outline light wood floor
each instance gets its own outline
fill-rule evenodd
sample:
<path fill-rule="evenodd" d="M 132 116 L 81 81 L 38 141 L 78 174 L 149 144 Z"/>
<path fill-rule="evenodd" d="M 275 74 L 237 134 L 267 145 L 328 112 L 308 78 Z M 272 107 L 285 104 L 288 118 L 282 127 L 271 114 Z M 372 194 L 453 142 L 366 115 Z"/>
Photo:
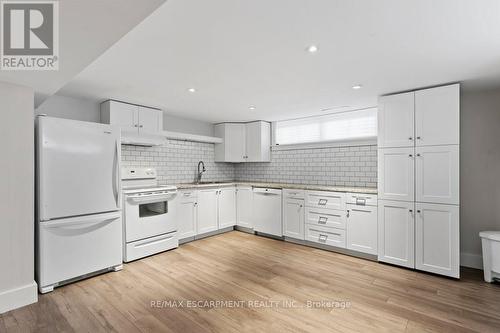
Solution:
<path fill-rule="evenodd" d="M 178 249 L 127 264 L 123 271 L 105 274 L 60 288 L 49 294 L 41 295 L 38 303 L 0 315 L 0 332 L 109 332 L 224 332 L 228 331 L 277 332 L 373 332 L 377 331 L 396 332 L 400 331 L 413 332 L 431 331 L 442 332 L 500 332 L 500 285 L 483 283 L 480 271 L 463 270 L 461 281 L 453 280 L 298 245 L 237 232 L 231 232 L 183 245 Z M 174 307 L 159 308 L 151 306 L 151 301 L 178 300 L 219 300 L 244 301 L 245 307 L 235 308 L 210 308 Z M 350 307 L 342 308 L 325 307 L 313 309 L 306 307 L 308 301 L 350 301 Z M 266 301 L 289 301 L 270 308 L 255 307 L 275 304 Z"/>

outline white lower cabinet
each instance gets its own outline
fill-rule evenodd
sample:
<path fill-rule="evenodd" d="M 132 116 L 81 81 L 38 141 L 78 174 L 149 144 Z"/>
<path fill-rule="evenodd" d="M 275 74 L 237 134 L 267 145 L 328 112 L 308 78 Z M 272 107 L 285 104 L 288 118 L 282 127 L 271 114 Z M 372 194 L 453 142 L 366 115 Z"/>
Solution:
<path fill-rule="evenodd" d="M 177 203 L 177 224 L 178 238 L 183 239 L 195 236 L 197 231 L 197 191 L 179 191 L 179 195 L 176 199 Z"/>
<path fill-rule="evenodd" d="M 283 232 L 284 236 L 300 240 L 304 240 L 304 199 L 284 198 L 283 201 Z"/>
<path fill-rule="evenodd" d="M 378 230 L 377 219 L 378 219 L 376 206 L 364 206 L 347 203 L 347 207 L 346 236 L 347 234 L 346 245 L 347 249 L 374 255 L 378 254 L 377 244 L 378 242 L 377 236 Z"/>
<path fill-rule="evenodd" d="M 416 268 L 421 270 L 452 277 L 459 278 L 459 207 L 451 205 L 416 203 Z"/>
<path fill-rule="evenodd" d="M 253 200 L 253 194 L 252 187 L 248 186 L 238 186 L 236 189 L 236 208 L 237 218 L 236 225 L 246 228 L 253 228 L 252 212 Z"/>
<path fill-rule="evenodd" d="M 221 188 L 218 192 L 218 204 L 217 202 L 218 210 L 218 228 L 221 229 L 229 227 L 236 225 L 236 191 L 235 187 L 229 187 L 225 188 Z"/>
<path fill-rule="evenodd" d="M 218 189 L 205 189 L 201 190 L 198 190 L 198 203 L 197 207 L 198 209 L 197 213 L 198 217 L 197 222 L 197 235 L 202 234 L 218 230 Z"/>
<path fill-rule="evenodd" d="M 415 268 L 415 215 L 413 202 L 395 201 L 380 200 L 378 206 L 378 260 L 384 262 L 411 268 Z"/>
<path fill-rule="evenodd" d="M 306 230 L 305 239 L 308 241 L 327 245 L 342 248 L 346 248 L 346 243 L 345 230 L 312 225 L 306 225 Z"/>

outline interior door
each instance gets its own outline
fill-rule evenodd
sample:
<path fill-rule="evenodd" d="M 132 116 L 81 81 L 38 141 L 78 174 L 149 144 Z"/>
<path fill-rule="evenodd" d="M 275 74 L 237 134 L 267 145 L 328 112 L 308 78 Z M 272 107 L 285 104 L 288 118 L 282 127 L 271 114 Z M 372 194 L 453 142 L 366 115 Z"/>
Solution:
<path fill-rule="evenodd" d="M 379 99 L 378 112 L 378 148 L 409 147 L 414 146 L 414 136 L 415 92 L 409 92 L 395 95 L 384 96 Z"/>
<path fill-rule="evenodd" d="M 110 101 L 110 123 L 119 127 L 125 132 L 136 134 L 138 133 L 138 112 L 139 106 L 115 101 Z"/>
<path fill-rule="evenodd" d="M 404 202 L 380 200 L 378 208 L 378 260 L 384 262 L 411 268 L 415 268 L 415 248 L 414 250 L 415 241 L 414 202 Z"/>
<path fill-rule="evenodd" d="M 417 212 L 416 217 L 416 268 L 422 270 L 452 277 L 459 278 L 459 258 L 460 254 L 459 241 L 459 207 L 451 205 L 430 204 L 416 203 Z"/>
<path fill-rule="evenodd" d="M 416 123 L 415 127 L 416 137 L 416 145 L 421 146 L 444 145 L 459 144 L 459 129 L 460 107 L 459 84 L 445 86 L 420 90 L 415 92 L 415 117 Z"/>
<path fill-rule="evenodd" d="M 223 188 L 219 190 L 218 199 L 218 203 L 219 219 L 218 217 L 219 225 L 219 229 L 234 226 L 236 223 L 236 193 L 234 187 L 229 187 L 227 188 Z"/>
<path fill-rule="evenodd" d="M 304 240 L 304 219 L 305 215 L 304 208 L 304 200 L 286 198 L 284 199 L 283 214 L 283 224 L 284 228 L 283 232 L 284 236 L 290 237 L 295 239 Z"/>
<path fill-rule="evenodd" d="M 459 205 L 459 145 L 447 145 L 442 146 L 416 147 L 416 202 L 451 204 Z"/>
<path fill-rule="evenodd" d="M 208 189 L 204 190 L 198 190 L 198 208 L 197 235 L 202 234 L 218 230 L 217 191 L 219 190 L 213 189 Z"/>
<path fill-rule="evenodd" d="M 378 150 L 378 181 L 379 199 L 391 200 L 414 201 L 414 148 L 386 148 Z"/>
<path fill-rule="evenodd" d="M 121 206 L 120 189 L 120 142 L 119 129 L 109 125 L 46 117 L 39 117 L 38 130 L 38 146 L 39 198 L 40 220 L 46 220 L 81 215 L 100 213 L 118 210 Z"/>
<path fill-rule="evenodd" d="M 154 134 L 159 132 L 163 130 L 163 125 L 162 123 L 163 119 L 161 110 L 154 109 L 143 107 L 139 107 L 138 119 L 139 127 L 139 131 L 141 132 Z"/>
<path fill-rule="evenodd" d="M 253 228 L 252 216 L 253 196 L 252 187 L 237 187 L 236 191 L 237 205 L 237 225 L 247 228 Z"/>

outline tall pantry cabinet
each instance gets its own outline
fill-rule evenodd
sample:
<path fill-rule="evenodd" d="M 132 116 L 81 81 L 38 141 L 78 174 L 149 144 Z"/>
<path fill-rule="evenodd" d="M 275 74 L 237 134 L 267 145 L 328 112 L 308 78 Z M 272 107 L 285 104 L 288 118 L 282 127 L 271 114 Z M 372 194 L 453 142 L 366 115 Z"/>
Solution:
<path fill-rule="evenodd" d="M 378 177 L 379 247 L 378 260 L 384 262 L 457 278 L 459 278 L 459 125 L 460 108 L 459 103 L 459 84 L 444 86 L 385 96 L 379 98 L 378 125 Z"/>

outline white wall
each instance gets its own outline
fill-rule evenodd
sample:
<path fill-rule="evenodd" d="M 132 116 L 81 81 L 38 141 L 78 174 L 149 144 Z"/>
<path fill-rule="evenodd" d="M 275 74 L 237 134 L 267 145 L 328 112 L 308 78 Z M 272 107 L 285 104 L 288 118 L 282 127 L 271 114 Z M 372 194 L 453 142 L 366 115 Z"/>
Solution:
<path fill-rule="evenodd" d="M 500 230 L 500 89 L 487 91 L 467 91 L 462 94 L 461 101 L 461 155 L 460 159 L 461 175 L 460 183 L 461 191 L 461 239 L 462 265 L 481 268 L 481 244 L 478 232 L 485 230 Z"/>
<path fill-rule="evenodd" d="M 0 139 L 2 150 L 0 162 L 0 313 L 37 301 L 37 288 L 34 279 L 34 93 L 32 89 L 0 82 L 0 107 L 2 118 L 0 122 Z"/>
<path fill-rule="evenodd" d="M 57 95 L 53 95 L 44 101 L 35 111 L 36 114 L 46 114 L 53 117 L 64 118 L 83 121 L 96 122 L 100 122 L 100 112 L 99 103 L 89 100 L 80 99 Z"/>
<path fill-rule="evenodd" d="M 58 95 L 53 95 L 35 110 L 35 114 L 46 114 L 53 117 L 65 118 L 69 119 L 85 121 L 96 122 L 100 122 L 100 107 L 98 102 L 90 100 L 81 99 Z M 201 135 L 214 136 L 214 128 L 213 124 L 201 121 L 174 116 L 168 114 L 164 111 L 163 120 L 164 130 Z"/>

